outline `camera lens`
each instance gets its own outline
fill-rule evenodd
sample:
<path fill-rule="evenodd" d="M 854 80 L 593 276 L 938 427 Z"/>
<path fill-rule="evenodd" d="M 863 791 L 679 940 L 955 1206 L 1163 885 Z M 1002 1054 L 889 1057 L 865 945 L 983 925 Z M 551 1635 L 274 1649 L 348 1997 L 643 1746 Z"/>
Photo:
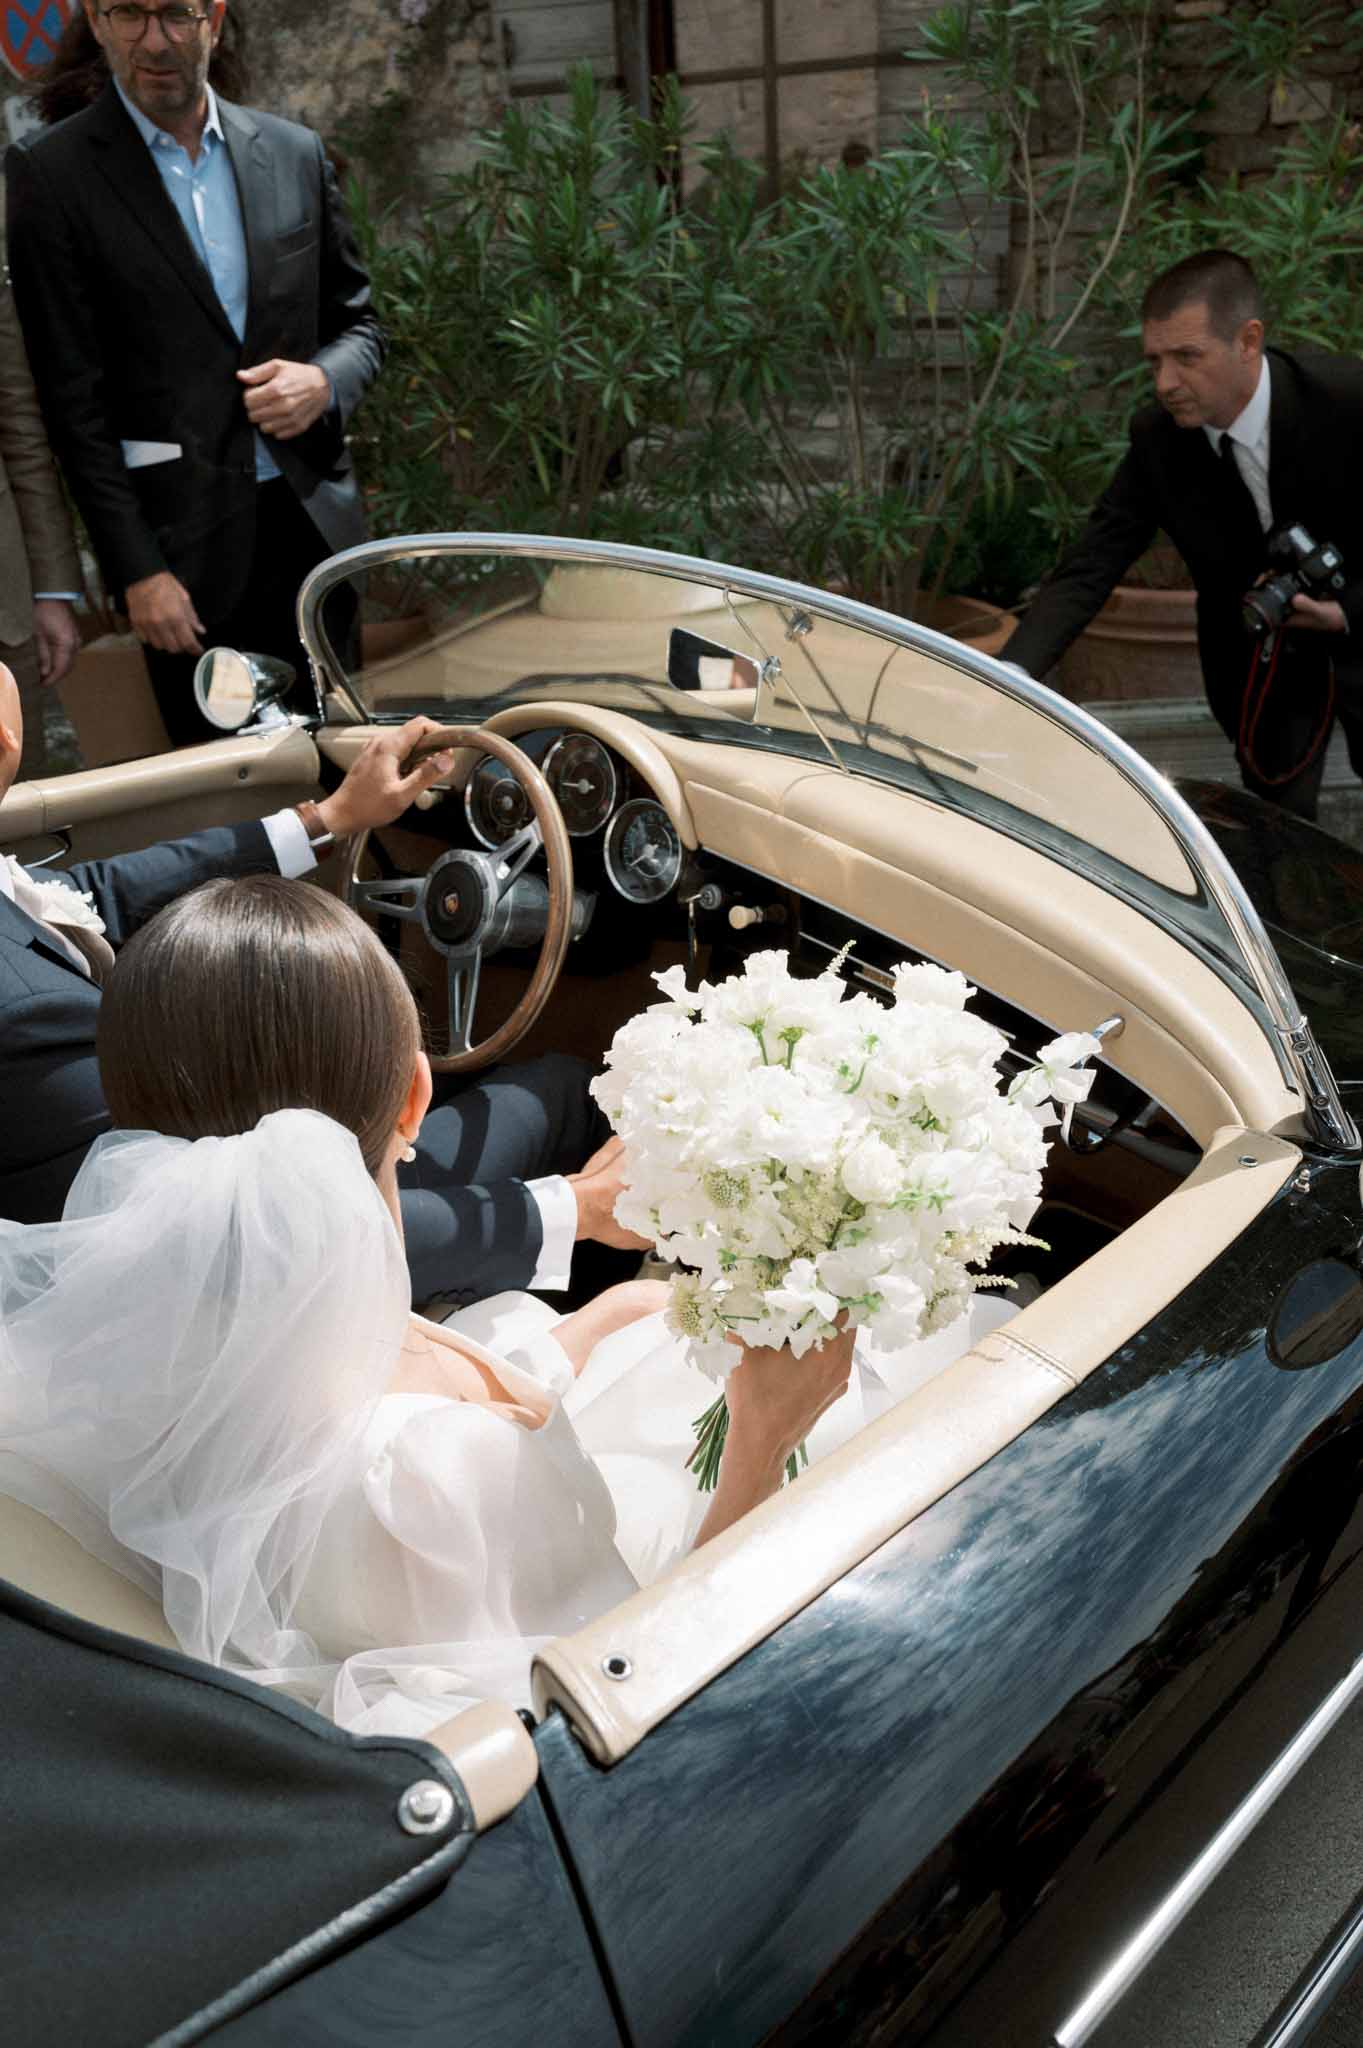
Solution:
<path fill-rule="evenodd" d="M 1299 585 L 1296 575 L 1284 574 L 1271 578 L 1245 595 L 1242 611 L 1243 622 L 1249 632 L 1260 635 L 1279 630 L 1286 618 Z"/>

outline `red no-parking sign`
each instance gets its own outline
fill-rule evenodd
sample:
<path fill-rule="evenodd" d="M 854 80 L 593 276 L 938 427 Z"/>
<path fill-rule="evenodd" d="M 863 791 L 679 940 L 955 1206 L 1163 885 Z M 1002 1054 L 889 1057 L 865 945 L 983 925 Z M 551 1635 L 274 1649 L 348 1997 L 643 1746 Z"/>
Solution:
<path fill-rule="evenodd" d="M 11 71 L 20 79 L 29 80 L 41 72 L 53 57 L 57 43 L 68 20 L 77 10 L 81 0 L 0 0 L 0 56 Z"/>

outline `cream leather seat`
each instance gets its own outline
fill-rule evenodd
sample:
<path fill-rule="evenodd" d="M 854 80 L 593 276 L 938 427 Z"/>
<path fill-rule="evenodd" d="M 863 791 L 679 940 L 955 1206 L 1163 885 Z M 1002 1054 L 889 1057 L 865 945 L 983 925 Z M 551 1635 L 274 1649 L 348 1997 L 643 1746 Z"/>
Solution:
<path fill-rule="evenodd" d="M 115 1570 L 90 1555 L 76 1541 L 39 1511 L 0 1495 L 0 1575 L 25 1592 L 91 1623 L 172 1651 L 179 1648 L 158 1605 Z M 533 1741 L 514 1709 L 500 1702 L 489 1701 L 464 1709 L 424 1738 L 447 1756 L 461 1777 L 479 1830 L 490 1828 L 512 1811 L 537 1781 L 538 1763 Z"/>
<path fill-rule="evenodd" d="M 86 1621 L 174 1650 L 178 1646 L 158 1604 L 123 1577 L 117 1570 L 88 1554 L 75 1539 L 34 1508 L 0 1495 L 0 1574 L 19 1588 Z"/>

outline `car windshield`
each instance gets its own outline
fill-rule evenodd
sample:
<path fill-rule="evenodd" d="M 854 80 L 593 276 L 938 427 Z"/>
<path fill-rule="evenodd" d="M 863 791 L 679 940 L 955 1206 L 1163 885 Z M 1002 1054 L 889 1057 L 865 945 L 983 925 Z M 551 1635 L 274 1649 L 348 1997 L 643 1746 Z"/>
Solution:
<path fill-rule="evenodd" d="M 305 627 L 328 672 L 361 716 L 384 721 L 423 712 L 448 724 L 475 725 L 500 709 L 534 700 L 608 707 L 677 733 L 797 754 L 841 772 L 895 783 L 1038 848 L 1138 906 L 1207 960 L 1248 1002 L 1276 1042 L 1295 1007 L 1268 939 L 1224 858 L 1169 788 L 1099 723 L 1023 677 L 925 629 L 848 601 L 738 569 L 597 543 L 460 535 L 372 544 L 319 570 L 304 593 Z M 318 633 L 319 598 L 325 591 L 326 634 Z"/>

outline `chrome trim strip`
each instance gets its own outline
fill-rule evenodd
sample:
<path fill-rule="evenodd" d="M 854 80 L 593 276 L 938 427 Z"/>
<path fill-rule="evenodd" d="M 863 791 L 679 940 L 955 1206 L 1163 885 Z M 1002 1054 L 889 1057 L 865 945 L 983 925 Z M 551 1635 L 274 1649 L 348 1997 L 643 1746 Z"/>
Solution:
<path fill-rule="evenodd" d="M 1311 1135 L 1328 1148 L 1357 1151 L 1361 1141 L 1254 906 L 1208 830 L 1163 775 L 1101 721 L 1023 674 L 929 629 L 854 600 L 748 570 L 636 546 L 553 536 L 455 533 L 420 535 L 366 542 L 315 567 L 300 588 L 297 611 L 300 635 L 313 663 L 314 680 L 320 691 L 323 671 L 344 678 L 344 670 L 321 625 L 320 606 L 329 590 L 352 574 L 401 559 L 434 559 L 453 554 L 491 554 L 609 563 L 692 581 L 721 582 L 741 595 L 797 606 L 847 625 L 872 631 L 905 647 L 948 657 L 957 667 L 1015 698 L 1066 730 L 1108 760 L 1157 810 L 1228 925 L 1273 1026 L 1270 1040 L 1284 1081 L 1302 1098 Z"/>
<path fill-rule="evenodd" d="M 1317 2024 L 1356 1972 L 1363 1944 L 1363 1901 L 1360 1901 L 1325 1955 L 1298 1988 L 1282 2022 L 1263 2038 L 1258 2048 L 1301 2048 L 1313 2034 Z"/>
<path fill-rule="evenodd" d="M 1353 1664 L 1163 1900 L 1120 1951 L 1078 2007 L 1052 2034 L 1052 2048 L 1082 2048 L 1171 1936 L 1200 1897 L 1233 1856 L 1363 1689 L 1363 1656 Z"/>

